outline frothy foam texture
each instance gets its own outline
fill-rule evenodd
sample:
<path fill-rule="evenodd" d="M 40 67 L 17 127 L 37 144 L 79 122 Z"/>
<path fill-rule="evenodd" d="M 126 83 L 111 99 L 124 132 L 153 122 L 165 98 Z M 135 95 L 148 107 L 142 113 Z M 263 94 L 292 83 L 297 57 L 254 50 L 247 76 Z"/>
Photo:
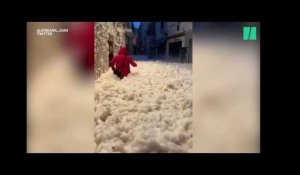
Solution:
<path fill-rule="evenodd" d="M 117 152 L 121 153 L 132 152 L 189 152 L 192 148 L 192 64 L 142 61 L 137 61 L 138 67 L 132 68 L 131 74 L 121 80 L 116 77 L 111 70 L 101 75 L 101 77 L 95 81 L 95 99 L 96 103 L 95 110 L 95 134 L 96 152 Z"/>

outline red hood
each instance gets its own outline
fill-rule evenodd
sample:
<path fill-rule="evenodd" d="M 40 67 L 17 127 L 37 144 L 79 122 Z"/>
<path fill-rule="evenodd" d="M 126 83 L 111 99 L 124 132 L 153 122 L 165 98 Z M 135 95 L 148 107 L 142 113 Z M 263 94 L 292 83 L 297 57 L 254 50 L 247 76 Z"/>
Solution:
<path fill-rule="evenodd" d="M 128 53 L 126 48 L 125 47 L 121 47 L 118 53 L 119 55 L 123 55 L 128 56 Z"/>

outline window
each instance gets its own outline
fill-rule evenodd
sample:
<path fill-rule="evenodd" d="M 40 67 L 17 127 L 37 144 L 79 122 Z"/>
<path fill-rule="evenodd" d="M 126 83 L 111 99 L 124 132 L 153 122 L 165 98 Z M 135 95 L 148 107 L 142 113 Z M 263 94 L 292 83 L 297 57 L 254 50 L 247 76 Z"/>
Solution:
<path fill-rule="evenodd" d="M 179 31 L 180 27 L 179 23 L 177 26 L 177 31 Z"/>

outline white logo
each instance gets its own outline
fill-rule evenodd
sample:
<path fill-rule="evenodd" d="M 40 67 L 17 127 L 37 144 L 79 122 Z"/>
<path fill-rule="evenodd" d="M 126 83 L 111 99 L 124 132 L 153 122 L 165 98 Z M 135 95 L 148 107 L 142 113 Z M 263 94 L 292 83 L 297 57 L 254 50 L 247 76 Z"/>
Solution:
<path fill-rule="evenodd" d="M 63 33 L 68 32 L 68 29 L 54 29 L 45 28 L 41 29 L 37 29 L 37 35 L 44 36 L 51 36 L 55 33 Z"/>

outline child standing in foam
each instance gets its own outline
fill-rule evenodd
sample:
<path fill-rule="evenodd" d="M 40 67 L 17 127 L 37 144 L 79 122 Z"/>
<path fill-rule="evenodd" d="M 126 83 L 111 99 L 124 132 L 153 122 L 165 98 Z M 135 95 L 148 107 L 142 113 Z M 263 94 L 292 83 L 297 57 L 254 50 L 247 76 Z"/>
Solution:
<path fill-rule="evenodd" d="M 126 48 L 125 47 L 121 47 L 117 55 L 115 57 L 114 56 L 110 62 L 110 66 L 116 75 L 121 79 L 125 76 L 127 76 L 130 72 L 130 64 L 135 67 L 137 66 L 137 65 L 129 55 Z"/>

